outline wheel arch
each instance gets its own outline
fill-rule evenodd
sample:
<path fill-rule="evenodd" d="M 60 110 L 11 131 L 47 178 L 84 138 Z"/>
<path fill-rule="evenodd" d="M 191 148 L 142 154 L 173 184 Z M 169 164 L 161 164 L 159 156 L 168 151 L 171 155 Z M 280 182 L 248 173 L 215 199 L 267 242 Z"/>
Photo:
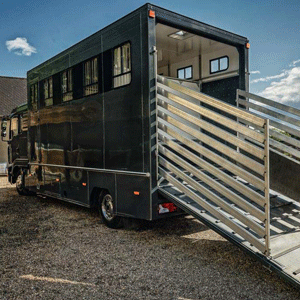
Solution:
<path fill-rule="evenodd" d="M 110 193 L 115 200 L 116 201 L 117 201 L 116 196 L 116 178 L 115 174 L 109 173 L 102 173 L 90 172 L 88 177 L 89 179 L 89 206 L 94 208 L 97 203 L 95 199 L 97 199 L 97 194 L 98 192 L 98 197 L 100 192 L 104 190 Z"/>
<path fill-rule="evenodd" d="M 107 188 L 93 187 L 93 188 L 90 195 L 90 206 L 92 209 L 96 209 L 98 207 L 99 203 L 98 204 L 100 194 L 104 192 L 110 193 L 110 192 Z"/>

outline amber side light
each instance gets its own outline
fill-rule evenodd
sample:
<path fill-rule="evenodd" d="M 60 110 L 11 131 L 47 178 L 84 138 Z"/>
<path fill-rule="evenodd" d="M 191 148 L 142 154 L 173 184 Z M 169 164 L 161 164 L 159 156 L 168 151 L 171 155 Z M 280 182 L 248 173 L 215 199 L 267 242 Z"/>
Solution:
<path fill-rule="evenodd" d="M 134 195 L 138 196 L 139 194 L 140 196 L 140 192 L 138 191 L 134 191 Z"/>
<path fill-rule="evenodd" d="M 246 48 L 249 49 L 250 49 L 250 43 L 246 43 Z"/>
<path fill-rule="evenodd" d="M 153 10 L 149 10 L 149 17 L 154 18 L 155 18 L 155 12 Z"/>

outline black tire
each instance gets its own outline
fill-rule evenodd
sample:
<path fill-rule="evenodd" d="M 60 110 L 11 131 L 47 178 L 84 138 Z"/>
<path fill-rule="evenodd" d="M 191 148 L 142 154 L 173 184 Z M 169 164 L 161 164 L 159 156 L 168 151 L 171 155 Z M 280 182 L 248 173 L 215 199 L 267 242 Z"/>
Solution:
<path fill-rule="evenodd" d="M 16 187 L 17 191 L 19 194 L 20 195 L 28 195 L 29 193 L 28 189 L 25 188 L 25 180 L 24 182 L 25 177 L 22 171 L 20 170 L 19 170 L 16 177 Z"/>
<path fill-rule="evenodd" d="M 106 225 L 107 226 L 114 229 L 122 227 L 122 218 L 116 215 L 115 212 L 115 203 L 112 197 L 108 192 L 104 190 L 97 194 L 98 198 L 98 206 L 97 204 L 98 209 L 103 221 Z"/>

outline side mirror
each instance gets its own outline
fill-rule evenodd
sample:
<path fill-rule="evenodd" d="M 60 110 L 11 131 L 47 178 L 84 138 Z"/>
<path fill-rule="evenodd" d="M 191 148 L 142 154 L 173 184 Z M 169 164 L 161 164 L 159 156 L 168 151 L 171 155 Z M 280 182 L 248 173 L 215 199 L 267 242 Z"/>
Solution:
<path fill-rule="evenodd" d="M 5 136 L 6 138 L 7 133 L 6 135 L 7 123 L 7 119 L 5 118 L 3 118 L 1 124 L 1 135 L 2 141 Z"/>

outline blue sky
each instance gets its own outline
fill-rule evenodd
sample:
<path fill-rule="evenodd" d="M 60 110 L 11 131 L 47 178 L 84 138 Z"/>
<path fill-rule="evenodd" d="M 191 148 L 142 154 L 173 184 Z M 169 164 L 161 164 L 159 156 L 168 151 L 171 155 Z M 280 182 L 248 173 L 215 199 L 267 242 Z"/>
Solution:
<path fill-rule="evenodd" d="M 252 73 L 250 77 L 251 82 L 250 91 L 264 95 L 273 99 L 291 104 L 300 102 L 300 0 L 255 0 L 249 1 L 241 0 L 180 1 L 176 0 L 168 1 L 153 1 L 152 3 L 223 29 L 248 37 L 251 45 L 250 54 L 250 69 Z M 6 76 L 25 77 L 28 70 L 109 24 L 147 2 L 138 0 L 113 0 L 109 1 L 105 0 L 74 0 L 70 1 L 64 0 L 30 0 L 0 0 L 0 76 Z M 16 49 L 20 44 L 22 48 Z"/>

